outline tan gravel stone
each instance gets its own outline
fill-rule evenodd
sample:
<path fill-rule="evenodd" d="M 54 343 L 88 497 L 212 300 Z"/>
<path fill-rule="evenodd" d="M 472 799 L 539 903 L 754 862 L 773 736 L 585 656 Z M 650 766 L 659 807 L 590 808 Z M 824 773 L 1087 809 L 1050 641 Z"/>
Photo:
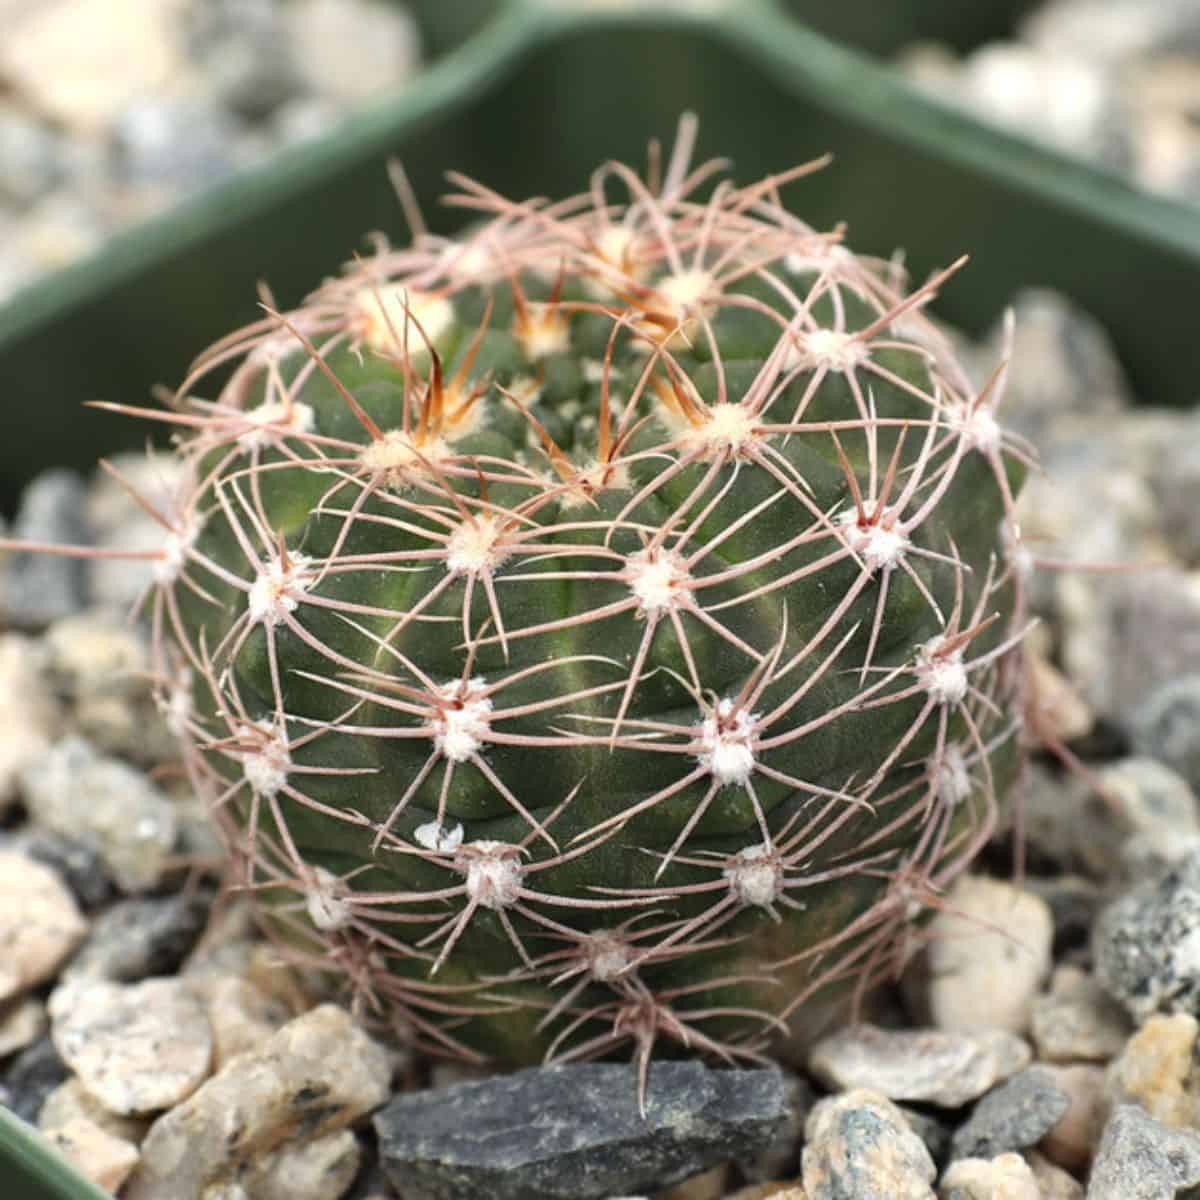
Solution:
<path fill-rule="evenodd" d="M 337 1133 L 388 1099 L 391 1072 L 389 1055 L 360 1029 L 344 1009 L 327 1004 L 286 1024 L 258 1050 L 238 1055 L 181 1104 L 155 1121 L 142 1146 L 143 1162 L 128 1186 L 125 1200 L 206 1200 L 226 1194 L 245 1168 L 288 1146 L 295 1137 L 305 1143 Z"/>
<path fill-rule="evenodd" d="M 81 979 L 63 984 L 51 996 L 52 1039 L 62 1058 L 77 1073 L 84 1087 L 110 1111 L 119 1114 L 149 1113 L 179 1104 L 203 1082 L 211 1070 L 213 1039 L 205 1009 L 186 982 L 175 979 L 151 979 L 127 986 L 100 980 Z"/>
<path fill-rule="evenodd" d="M 0 850 L 0 1000 L 9 999 L 50 978 L 81 942 L 87 931 L 87 924 L 73 897 L 54 871 L 20 853 Z"/>

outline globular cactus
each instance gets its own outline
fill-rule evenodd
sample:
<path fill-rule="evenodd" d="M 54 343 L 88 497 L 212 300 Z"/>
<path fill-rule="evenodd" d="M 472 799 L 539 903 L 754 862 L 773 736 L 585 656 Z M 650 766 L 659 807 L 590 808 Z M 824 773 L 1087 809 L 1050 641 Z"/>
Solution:
<path fill-rule="evenodd" d="M 861 258 L 783 209 L 779 189 L 819 163 L 740 188 L 719 177 L 723 163 L 689 166 L 693 126 L 687 119 L 665 170 L 603 165 L 580 197 L 517 203 L 458 175 L 452 200 L 478 217 L 458 240 L 428 234 L 415 212 L 412 244 L 397 251 L 382 242 L 292 312 L 275 311 L 207 351 L 165 412 L 137 410 L 173 423 L 190 484 L 168 513 L 150 601 L 169 715 L 228 840 L 239 883 L 261 897 L 274 935 L 297 962 L 345 977 L 360 1004 L 439 1051 L 508 1062 L 579 1059 L 634 1045 L 643 1070 L 655 1045 L 752 1058 L 776 1030 L 802 1028 L 824 997 L 855 994 L 897 967 L 920 941 L 921 918 L 991 834 L 1016 761 L 1023 619 L 1018 574 L 1006 558 L 1025 455 L 995 420 L 1003 372 L 975 391 L 924 308 L 950 270 L 908 293 L 897 265 Z M 216 395 L 199 395 L 216 368 L 233 369 Z"/>

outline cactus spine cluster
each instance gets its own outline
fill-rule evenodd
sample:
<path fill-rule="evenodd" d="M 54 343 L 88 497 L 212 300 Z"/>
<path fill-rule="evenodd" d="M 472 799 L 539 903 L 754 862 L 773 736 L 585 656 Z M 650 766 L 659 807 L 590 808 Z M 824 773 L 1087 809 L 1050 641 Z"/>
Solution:
<path fill-rule="evenodd" d="M 1003 372 L 974 390 L 924 308 L 950 271 L 909 292 L 896 265 L 862 258 L 784 209 L 779 190 L 819 163 L 738 188 L 715 162 L 690 165 L 693 124 L 685 120 L 673 154 L 642 177 L 620 163 L 601 166 L 586 193 L 560 202 L 515 202 L 457 175 L 451 199 L 476 221 L 456 240 L 428 233 L 414 212 L 412 244 L 396 250 L 382 241 L 289 313 L 275 310 L 203 354 L 167 411 L 136 410 L 172 423 L 190 482 L 163 522 L 150 602 L 168 712 L 227 840 L 239 882 L 264 900 L 275 935 L 297 962 L 344 977 L 359 1003 L 439 1052 L 504 1061 L 575 1060 L 633 1046 L 643 1069 L 656 1045 L 748 1057 L 837 987 L 861 990 L 898 967 L 920 939 L 920 919 L 991 834 L 1016 759 L 1022 620 L 1012 507 L 1026 455 L 995 420 Z M 218 367 L 228 372 L 218 391 L 200 395 Z"/>

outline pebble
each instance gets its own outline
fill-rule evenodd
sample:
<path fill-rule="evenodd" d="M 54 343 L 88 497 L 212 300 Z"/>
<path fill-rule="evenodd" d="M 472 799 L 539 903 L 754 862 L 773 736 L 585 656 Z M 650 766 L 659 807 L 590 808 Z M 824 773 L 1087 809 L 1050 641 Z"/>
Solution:
<path fill-rule="evenodd" d="M 218 1070 L 226 1065 L 235 1055 L 254 1050 L 269 1040 L 291 1015 L 288 1008 L 276 997 L 271 996 L 241 977 L 228 976 L 214 980 L 203 988 L 207 1010 L 214 1037 L 214 1061 Z"/>
<path fill-rule="evenodd" d="M 655 1062 L 650 1069 L 644 1118 L 639 1112 L 636 1068 L 630 1064 L 589 1064 L 535 1068 L 429 1092 L 397 1095 L 374 1119 L 384 1169 L 408 1200 L 450 1200 L 486 1194 L 492 1200 L 521 1200 L 536 1195 L 541 1200 L 581 1200 L 631 1194 L 648 1187 L 662 1187 L 697 1174 L 714 1165 L 751 1155 L 769 1143 L 786 1114 L 781 1076 L 777 1070 L 711 1070 L 695 1060 Z"/>
<path fill-rule="evenodd" d="M 28 206 L 58 182 L 62 169 L 59 140 L 47 125 L 9 103 L 0 102 L 0 160 L 5 166 L 0 178 L 0 203 L 18 211 Z"/>
<path fill-rule="evenodd" d="M 348 1129 L 341 1129 L 292 1145 L 288 1145 L 254 1160 L 238 1173 L 237 1184 L 242 1190 L 242 1194 L 255 1200 L 341 1200 L 361 1168 L 362 1150 L 356 1135 Z"/>
<path fill-rule="evenodd" d="M 1105 1069 L 1099 1065 L 1081 1063 L 1068 1065 L 1047 1065 L 1042 1068 L 1051 1076 L 1057 1088 L 1068 1096 L 1070 1102 L 1066 1113 L 1040 1141 L 1039 1148 L 1050 1161 L 1070 1171 L 1080 1171 L 1089 1164 L 1095 1152 L 1109 1108 L 1105 1095 Z"/>
<path fill-rule="evenodd" d="M 69 891 L 53 871 L 23 854 L 0 850 L 0 1001 L 14 997 L 52 977 L 83 939 L 87 931 L 87 924 Z"/>
<path fill-rule="evenodd" d="M 86 569 L 83 561 L 65 556 L 13 552 L 5 561 L 0 586 L 0 609 L 12 625 L 38 627 L 82 609 L 86 602 Z M 88 544 L 91 536 L 81 516 L 87 491 L 80 475 L 66 468 L 52 468 L 37 475 L 24 489 L 12 532 L 14 538 L 34 542 Z"/>
<path fill-rule="evenodd" d="M 334 1135 L 386 1101 L 392 1072 L 386 1051 L 370 1039 L 344 1010 L 328 1004 L 314 1009 L 284 1026 L 257 1050 L 236 1056 L 183 1102 L 156 1120 L 142 1144 L 142 1162 L 127 1186 L 123 1200 L 209 1200 L 221 1195 L 237 1195 L 231 1189 L 243 1170 L 249 1169 L 265 1155 Z M 286 1200 L 308 1200 L 291 1193 Z"/>
<path fill-rule="evenodd" d="M 1136 744 L 1141 715 L 1153 696 L 1179 676 L 1200 674 L 1200 572 L 1159 565 L 1150 572 L 1114 575 L 1102 578 L 1066 575 L 1055 581 L 1064 621 L 1062 654 L 1067 666 L 1093 704 L 1133 736 Z M 1175 766 L 1155 750 L 1141 750 L 1144 754 Z M 1145 559 L 1148 555 L 1134 553 L 1125 560 Z"/>
<path fill-rule="evenodd" d="M 98 980 L 67 981 L 59 986 L 49 1000 L 53 1039 L 65 1062 L 75 1071 L 85 1088 L 111 1112 L 127 1115 L 149 1113 L 179 1104 L 203 1082 L 210 1072 L 213 1048 L 212 1032 L 203 1006 L 186 983 L 176 979 L 151 979 L 129 986 Z"/>
<path fill-rule="evenodd" d="M 115 1114 L 109 1111 L 86 1090 L 78 1078 L 72 1076 L 54 1089 L 46 1098 L 38 1114 L 38 1127 L 44 1131 L 81 1119 L 86 1119 L 98 1125 L 109 1133 L 136 1144 L 145 1134 L 147 1127 L 146 1119 Z"/>
<path fill-rule="evenodd" d="M 1097 919 L 1092 939 L 1096 978 L 1106 991 L 1120 1001 L 1138 1023 L 1156 1012 L 1194 1012 L 1200 1009 L 1200 850 L 1194 850 L 1158 878 L 1145 881 L 1105 907 Z"/>
<path fill-rule="evenodd" d="M 153 888 L 161 879 L 176 844 L 178 817 L 168 797 L 143 773 L 119 759 L 100 755 L 87 740 L 73 735 L 57 743 L 41 760 L 27 767 L 20 778 L 31 820 L 42 828 L 91 840 L 120 888 L 129 894 Z"/>
<path fill-rule="evenodd" d="M 1159 760 L 1175 770 L 1196 790 L 1200 792 L 1200 670 L 1168 680 L 1153 690 L 1133 713 L 1131 725 L 1133 743 L 1138 752 Z M 1196 627 L 1200 635 L 1200 618 Z M 1196 580 L 1200 586 L 1200 573 Z"/>
<path fill-rule="evenodd" d="M 1130 1032 L 1130 1023 L 1124 1010 L 1104 990 L 1091 974 L 1071 965 L 1064 965 L 1054 969 L 1049 992 L 1036 998 L 1032 1009 L 1031 1032 L 1039 1060 L 1051 1062 L 1092 1061 L 1105 1062 L 1120 1053 Z"/>
<path fill-rule="evenodd" d="M 1143 878 L 1164 866 L 1178 861 L 1192 850 L 1200 847 L 1200 810 L 1195 791 L 1180 774 L 1151 757 L 1131 757 L 1099 770 L 1098 777 L 1108 796 L 1109 822 L 1117 828 L 1119 849 L 1107 875 L 1120 874 L 1128 878 Z"/>
<path fill-rule="evenodd" d="M 1134 56 L 1142 57 L 1181 48 L 1200 49 L 1200 7 L 1195 0 L 1165 0 L 1151 5 L 1139 0 L 1057 0 L 1050 4 L 1041 5 L 1022 20 L 1021 35 L 1039 47 L 1073 53 L 1095 61 L 1117 63 Z"/>
<path fill-rule="evenodd" d="M 908 1125 L 900 1111 L 885 1097 L 871 1090 L 857 1089 L 822 1100 L 815 1106 L 806 1123 L 806 1142 L 802 1156 L 802 1178 L 806 1200 L 932 1200 L 936 1168 L 926 1146 Z"/>
<path fill-rule="evenodd" d="M 814 1088 L 804 1076 L 785 1068 L 780 1069 L 786 1115 L 769 1142 L 752 1156 L 737 1160 L 738 1171 L 749 1182 L 764 1182 L 788 1176 L 796 1170 L 799 1159 L 799 1152 L 805 1121 L 816 1100 Z"/>
<path fill-rule="evenodd" d="M 309 90 L 347 104 L 361 103 L 400 87 L 415 68 L 419 53 L 418 29 L 412 17 L 401 7 L 372 0 L 291 0 L 281 12 L 294 53 L 298 73 Z"/>
<path fill-rule="evenodd" d="M 1082 1184 L 1067 1171 L 1051 1162 L 1035 1151 L 1026 1156 L 1039 1189 L 1040 1200 L 1084 1200 L 1085 1194 Z"/>
<path fill-rule="evenodd" d="M 26 828 L 14 840 L 14 844 L 23 853 L 53 870 L 70 890 L 84 912 L 92 912 L 111 901 L 116 893 L 115 886 L 99 854 L 93 845 L 72 837 L 42 829 Z"/>
<path fill-rule="evenodd" d="M 94 919 L 90 933 L 65 974 L 65 978 L 89 978 L 121 983 L 137 982 L 152 976 L 173 975 L 195 945 L 205 926 L 212 897 L 212 892 L 198 891 L 159 897 L 125 899 L 116 903 Z"/>
<path fill-rule="evenodd" d="M 945 1030 L 1002 1029 L 1019 1035 L 1028 1029 L 1033 999 L 1050 966 L 1054 924 L 1048 906 L 1039 897 L 1000 880 L 973 875 L 962 875 L 945 897 L 945 906 L 928 926 L 928 945 L 905 977 L 905 997 L 917 1020 Z"/>
<path fill-rule="evenodd" d="M 40 999 L 31 996 L 8 1001 L 0 1005 L 0 1060 L 28 1047 L 42 1036 L 47 1027 L 47 1018 L 44 1004 Z"/>
<path fill-rule="evenodd" d="M 968 1120 L 957 1129 L 951 1141 L 951 1159 L 976 1158 L 989 1159 L 1009 1151 L 1018 1151 L 1034 1145 L 1061 1120 L 1068 1110 L 1071 1098 L 1057 1087 L 1053 1077 L 1043 1069 L 1035 1066 L 1025 1069 L 984 1095 L 975 1106 Z"/>
<path fill-rule="evenodd" d="M 1042 1200 L 1041 1191 L 1031 1166 L 1018 1154 L 1009 1152 L 992 1158 L 970 1157 L 953 1162 L 942 1175 L 938 1191 L 939 1200 Z"/>
<path fill-rule="evenodd" d="M 865 1024 L 847 1027 L 819 1041 L 813 1048 L 807 1065 L 811 1074 L 833 1089 L 868 1089 L 894 1100 L 922 1101 L 953 1109 L 979 1097 L 998 1081 L 1009 1077 L 1029 1064 L 1031 1052 L 1025 1041 L 1003 1030 L 986 1031 L 888 1030 Z"/>
<path fill-rule="evenodd" d="M 1193 1089 L 1194 1054 L 1200 1025 L 1195 1017 L 1187 1013 L 1177 1013 L 1170 1016 L 1152 1016 L 1129 1040 L 1122 1054 L 1112 1063 L 1107 1074 L 1105 1089 L 1107 1097 L 1113 1104 L 1136 1103 L 1158 1121 L 1171 1126 L 1190 1126 L 1200 1123 L 1200 1099 Z"/>
<path fill-rule="evenodd" d="M 1088 158 L 1116 166 L 1126 166 L 1130 157 L 1128 118 L 1116 89 L 1105 71 L 1072 53 L 1053 53 L 1016 42 L 992 42 L 975 49 L 963 62 L 960 83 L 963 98 L 973 111 L 986 119 L 1020 131 L 1023 135 Z"/>
<path fill-rule="evenodd" d="M 1026 888 L 1045 900 L 1051 911 L 1054 923 L 1054 957 L 1057 962 L 1075 961 L 1082 958 L 1090 962 L 1089 940 L 1096 916 L 1106 898 L 1097 882 L 1069 872 L 1048 876 L 1031 876 L 1026 879 Z"/>
<path fill-rule="evenodd" d="M 1011 302 L 1015 320 L 1012 349 L 1001 410 L 1004 424 L 1042 446 L 1055 428 L 1069 428 L 1075 419 L 1112 420 L 1130 406 L 1130 389 L 1109 335 L 1099 322 L 1062 294 L 1046 289 L 1031 288 L 1018 291 Z M 1005 342 L 1004 321 L 999 321 L 991 331 L 976 355 L 976 378 L 982 385 L 1003 355 Z"/>
<path fill-rule="evenodd" d="M 1200 568 L 1200 413 L 1189 413 L 1186 426 L 1178 437 L 1170 440 L 1163 448 L 1155 469 L 1149 476 L 1149 482 L 1162 513 L 1166 539 L 1175 557 L 1186 567 L 1193 569 Z"/>
<path fill-rule="evenodd" d="M 45 1036 L 18 1054 L 0 1075 L 0 1101 L 22 1119 L 34 1123 L 47 1097 L 68 1078 L 70 1073 L 49 1036 Z"/>
<path fill-rule="evenodd" d="M 177 755 L 177 741 L 166 727 L 153 696 L 151 655 L 147 635 L 116 610 L 92 608 L 54 623 L 42 639 L 48 655 L 46 668 L 54 690 L 68 701 L 74 728 L 99 750 L 141 762 L 169 761 Z"/>
<path fill-rule="evenodd" d="M 111 1134 L 93 1121 L 80 1117 L 43 1131 L 45 1136 L 80 1173 L 98 1186 L 114 1194 L 121 1188 L 141 1158 L 137 1146 L 126 1140 Z"/>
<path fill-rule="evenodd" d="M 0 816 L 5 812 L 17 794 L 17 785 L 22 771 L 45 754 L 57 733 L 60 720 L 59 707 L 49 690 L 44 673 L 46 654 L 40 642 L 17 633 L 0 634 Z M 3 566 L 0 564 L 0 586 L 3 582 Z M 4 601 L 0 593 L 0 609 Z"/>
<path fill-rule="evenodd" d="M 1192 1130 L 1173 1129 L 1158 1122 L 1135 1105 L 1120 1105 L 1108 1120 L 1089 1179 L 1088 1200 L 1165 1200 L 1176 1195 L 1179 1189 L 1200 1185 L 1200 1134 Z"/>
<path fill-rule="evenodd" d="M 14 8 L 6 21 L 5 36 L 0 45 L 0 75 L 36 109 L 73 130 L 102 131 L 133 97 L 164 87 L 185 70 L 173 33 L 183 0 L 45 0 L 38 4 Z"/>
<path fill-rule="evenodd" d="M 722 1200 L 727 1194 L 730 1171 L 729 1164 L 725 1163 L 693 1176 L 665 1190 L 655 1192 L 655 1200 Z"/>
<path fill-rule="evenodd" d="M 233 117 L 215 103 L 196 96 L 141 96 L 133 99 L 114 120 L 109 135 L 109 148 L 114 170 L 128 187 L 160 189 L 166 197 L 210 185 L 235 170 L 233 148 L 239 129 Z"/>

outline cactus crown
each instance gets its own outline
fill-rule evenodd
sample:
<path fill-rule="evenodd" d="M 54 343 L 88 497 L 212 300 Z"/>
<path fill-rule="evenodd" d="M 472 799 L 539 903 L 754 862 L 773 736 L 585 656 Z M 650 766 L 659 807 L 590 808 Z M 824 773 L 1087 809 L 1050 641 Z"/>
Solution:
<path fill-rule="evenodd" d="M 463 1056 L 583 1058 L 633 1042 L 644 1066 L 656 1042 L 753 1057 L 765 1038 L 840 982 L 866 987 L 911 949 L 921 915 L 991 833 L 1014 754 L 1021 588 L 1003 556 L 1022 459 L 995 422 L 1001 379 L 976 392 L 923 309 L 950 271 L 907 293 L 896 265 L 862 258 L 785 210 L 779 190 L 820 163 L 736 188 L 713 162 L 690 166 L 694 123 L 686 119 L 665 169 L 603 165 L 580 197 L 517 203 L 456 174 L 451 200 L 482 219 L 460 239 L 432 236 L 418 220 L 407 248 L 376 247 L 290 313 L 276 310 L 206 352 L 161 418 L 174 424 L 188 476 L 153 566 L 151 608 L 173 726 L 185 735 L 188 765 L 227 835 L 240 881 L 267 898 L 273 933 L 298 961 L 349 980 L 364 1008 L 391 1012 L 424 1045 Z M 234 368 L 213 400 L 195 391 L 227 363 Z"/>

